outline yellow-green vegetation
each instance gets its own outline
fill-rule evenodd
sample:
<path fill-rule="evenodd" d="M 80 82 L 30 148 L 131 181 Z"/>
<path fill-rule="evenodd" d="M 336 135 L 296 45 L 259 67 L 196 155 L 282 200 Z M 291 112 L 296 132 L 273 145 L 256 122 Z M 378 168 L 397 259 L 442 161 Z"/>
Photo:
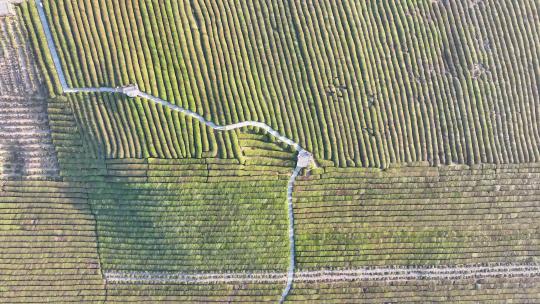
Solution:
<path fill-rule="evenodd" d="M 290 168 L 239 166 L 236 161 L 223 161 L 216 159 L 186 160 L 165 160 L 159 159 L 137 160 L 124 159 L 107 161 L 107 183 L 90 196 L 96 216 L 102 262 L 104 270 L 153 271 L 175 271 L 188 273 L 207 272 L 229 272 L 286 271 L 288 254 L 287 215 L 285 207 L 286 195 L 285 189 Z"/>
<path fill-rule="evenodd" d="M 240 284 L 164 284 L 160 285 L 152 284 L 142 284 L 138 285 L 128 284 L 122 284 L 116 285 L 108 291 L 108 298 L 111 303 L 139 303 L 143 302 L 162 303 L 211 303 L 215 302 L 236 303 L 275 303 L 279 297 L 283 284 L 247 284 L 244 283 Z"/>
<path fill-rule="evenodd" d="M 428 167 L 424 164 L 413 164 L 407 166 L 385 170 L 350 168 L 325 168 L 323 173 L 304 178 L 296 182 L 295 203 L 297 261 L 299 270 L 315 270 L 326 267 L 343 269 L 367 266 L 402 265 L 451 265 L 497 263 L 539 263 L 540 245 L 537 238 L 540 226 L 536 219 L 540 214 L 540 207 L 537 203 L 540 189 L 535 181 L 540 177 L 540 164 Z"/>
<path fill-rule="evenodd" d="M 540 160 L 538 117 L 538 57 L 539 27 L 537 19 L 539 4 L 535 0 L 435 1 L 427 0 L 386 3 L 378 1 L 329 1 L 241 2 L 169 0 L 97 1 L 58 0 L 43 2 L 69 85 L 73 87 L 118 86 L 136 82 L 142 90 L 196 112 L 218 124 L 250 120 L 264 122 L 315 154 L 317 159 L 332 160 L 336 166 L 386 167 L 395 162 L 427 161 L 431 164 L 519 163 Z M 96 125 L 100 132 L 112 135 L 120 121 L 142 126 L 131 133 L 155 132 L 144 141 L 138 136 L 142 151 L 136 151 L 125 138 L 111 138 L 104 154 L 120 157 L 150 156 L 168 158 L 214 156 L 236 159 L 234 134 L 215 134 L 198 123 L 150 104 L 133 103 L 128 105 L 107 101 L 84 110 L 85 115 L 102 118 L 88 122 Z M 35 10 L 30 7 L 31 20 L 36 21 Z"/>
<path fill-rule="evenodd" d="M 2 283 L 0 289 L 0 301 L 4 303 L 31 303 L 46 302 L 50 303 L 85 302 L 99 302 L 105 300 L 105 283 L 102 276 L 98 252 L 95 220 L 89 205 L 87 192 L 83 185 L 63 182 L 29 181 L 11 181 L 2 183 L 0 191 L 0 279 Z"/>
<path fill-rule="evenodd" d="M 364 281 L 331 283 L 327 282 L 311 283 L 298 283 L 289 298 L 289 303 L 329 303 L 333 304 L 350 303 L 435 303 L 439 302 L 446 303 L 467 302 L 474 303 L 482 302 L 489 303 L 498 303 L 515 302 L 522 303 L 535 302 L 539 300 L 540 282 L 522 278 L 500 279 L 499 277 L 479 280 L 474 279 L 462 280 L 446 280 L 434 282 L 417 281 L 413 282 L 399 282 L 391 284 L 383 284 L 379 282 L 368 282 Z"/>
<path fill-rule="evenodd" d="M 114 87 L 134 83 L 144 91 L 203 115 L 207 120 L 220 125 L 249 120 L 264 122 L 314 154 L 318 167 L 302 171 L 293 189 L 295 282 L 286 302 L 317 303 L 447 302 L 540 302 L 539 259 L 540 144 L 538 90 L 539 3 L 533 0 L 433 1 L 322 1 L 107 0 L 43 0 L 43 4 L 69 87 Z M 0 303 L 69 302 L 153 303 L 278 302 L 288 277 L 290 237 L 286 187 L 296 162 L 296 152 L 252 127 L 218 133 L 193 119 L 146 100 L 113 94 L 62 94 L 34 1 L 21 4 L 19 14 L 34 48 L 43 86 L 48 89 L 47 118 L 59 168 L 55 181 L 0 181 Z M 471 275 L 451 279 L 425 276 L 422 267 L 454 267 L 454 272 L 475 265 L 496 265 L 530 265 L 534 270 L 478 278 Z M 381 271 L 394 267 L 410 267 L 410 278 L 401 281 L 388 276 L 381 280 L 348 279 L 344 270 L 369 272 L 370 266 Z M 225 281 L 238 272 L 249 279 L 277 273 L 275 280 Z M 185 282 L 185 275 L 218 275 L 213 282 Z M 333 270 L 310 281 L 310 271 Z M 179 282 L 163 279 L 174 273 Z M 132 280 L 133 273 L 149 279 Z"/>

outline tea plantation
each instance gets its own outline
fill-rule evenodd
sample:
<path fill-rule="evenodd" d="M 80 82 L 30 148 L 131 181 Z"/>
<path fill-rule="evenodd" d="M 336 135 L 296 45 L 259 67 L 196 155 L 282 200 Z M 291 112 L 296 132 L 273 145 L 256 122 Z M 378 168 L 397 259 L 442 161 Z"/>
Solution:
<path fill-rule="evenodd" d="M 3 0 L 13 13 L 0 19 L 0 303 L 540 303 L 540 2 L 533 0 L 298 1 L 122 0 L 27 0 L 17 4 Z"/>

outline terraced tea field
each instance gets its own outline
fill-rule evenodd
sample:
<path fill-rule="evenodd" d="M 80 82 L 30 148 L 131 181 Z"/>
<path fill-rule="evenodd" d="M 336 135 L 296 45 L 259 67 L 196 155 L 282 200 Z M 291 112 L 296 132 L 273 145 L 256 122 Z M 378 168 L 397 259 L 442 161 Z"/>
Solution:
<path fill-rule="evenodd" d="M 404 1 L 392 3 L 373 1 L 253 1 L 249 2 L 162 0 L 26 0 L 9 10 L 15 14 L 0 17 L 0 235 L 0 302 L 5 303 L 427 303 L 540 303 L 540 202 L 539 61 L 540 4 L 535 1 Z"/>
<path fill-rule="evenodd" d="M 42 80 L 38 71 L 26 29 L 16 17 L 0 17 L 0 24 L 0 162 L 0 179 L 5 180 L 38 179 L 55 179 L 58 174 L 58 166 L 54 149 L 51 141 L 46 110 L 46 91 L 41 84 Z"/>
<path fill-rule="evenodd" d="M 497 263 L 538 263 L 540 254 L 536 237 L 539 227 L 535 220 L 540 209 L 536 202 L 540 190 L 537 184 L 540 176 L 540 167 L 536 164 L 502 165 L 454 166 L 437 168 L 421 166 L 390 169 L 385 171 L 325 168 L 325 173 L 298 181 L 296 185 L 295 210 L 297 244 L 297 264 L 299 270 L 315 270 L 325 267 L 346 269 L 355 267 L 393 265 L 451 265 Z"/>
<path fill-rule="evenodd" d="M 0 297 L 4 303 L 27 303 L 50 302 L 60 303 L 75 302 L 102 302 L 105 298 L 105 281 L 102 277 L 95 228 L 95 219 L 91 211 L 86 190 L 79 184 L 61 182 L 29 181 L 11 181 L 2 183 L 0 194 L 0 276 L 2 283 L 0 290 Z"/>

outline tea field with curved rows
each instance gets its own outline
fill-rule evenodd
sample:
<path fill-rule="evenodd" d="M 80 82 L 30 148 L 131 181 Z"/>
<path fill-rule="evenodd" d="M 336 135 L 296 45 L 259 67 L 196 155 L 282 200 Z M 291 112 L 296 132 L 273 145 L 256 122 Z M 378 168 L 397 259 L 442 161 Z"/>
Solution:
<path fill-rule="evenodd" d="M 317 159 L 331 160 L 337 166 L 385 167 L 394 162 L 427 161 L 431 164 L 519 163 L 539 160 L 538 93 L 538 2 L 526 0 L 518 4 L 512 1 L 404 1 L 400 3 L 309 1 L 231 3 L 219 1 L 87 1 L 59 0 L 44 2 L 69 85 L 73 87 L 119 86 L 135 82 L 144 91 L 199 113 L 218 124 L 250 120 L 265 122 L 314 153 Z M 191 120 L 152 106 L 120 105 L 109 102 L 105 106 L 112 112 L 120 112 L 115 118 L 92 121 L 102 133 L 110 133 L 118 123 L 157 124 L 156 135 L 141 145 L 149 150 L 144 155 L 169 158 L 211 156 L 234 157 L 235 135 L 214 134 Z M 110 146 L 107 155 L 138 157 L 142 152 L 130 150 L 127 137 L 115 148 Z M 95 115 L 96 109 L 85 109 L 84 114 Z"/>
<path fill-rule="evenodd" d="M 48 165 L 0 178 L 0 301 L 7 303 L 322 303 L 443 302 L 536 303 L 540 301 L 540 192 L 539 3 L 535 1 L 333 1 L 87 0 L 40 0 L 20 3 L 14 16 L 0 17 L 0 117 L 8 117 L 0 126 L 33 133 L 20 140 L 47 152 L 31 154 L 31 163 Z M 297 151 L 275 138 L 278 133 L 314 154 L 316 167 L 300 167 Z M 223 132 L 215 127 L 239 122 L 263 122 L 276 133 L 253 125 Z M 135 83 L 142 92 L 132 99 L 119 88 Z M 162 104 L 158 99 L 200 114 L 203 120 Z M 0 168 L 12 168 L 13 161 L 0 158 Z M 40 18 L 38 4 L 42 2 L 45 22 Z"/>

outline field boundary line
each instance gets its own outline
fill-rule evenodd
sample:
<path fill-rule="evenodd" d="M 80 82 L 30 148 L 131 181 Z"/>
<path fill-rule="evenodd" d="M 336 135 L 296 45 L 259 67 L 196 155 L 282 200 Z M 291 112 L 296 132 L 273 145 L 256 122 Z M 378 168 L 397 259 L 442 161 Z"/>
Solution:
<path fill-rule="evenodd" d="M 245 127 L 256 127 L 263 130 L 280 141 L 294 148 L 298 153 L 297 162 L 289 180 L 287 187 L 288 217 L 289 257 L 289 264 L 287 274 L 287 281 L 279 303 L 283 303 L 291 288 L 294 279 L 295 267 L 295 242 L 294 227 L 293 192 L 294 184 L 298 175 L 303 168 L 309 168 L 312 164 L 315 165 L 313 155 L 291 139 L 281 134 L 265 123 L 253 121 L 247 121 L 226 125 L 218 125 L 213 122 L 206 119 L 201 115 L 192 111 L 173 104 L 160 98 L 139 90 L 136 84 L 117 88 L 105 87 L 70 88 L 67 83 L 65 75 L 52 37 L 52 33 L 47 20 L 41 0 L 35 0 L 41 22 L 46 38 L 47 44 L 64 94 L 65 93 L 120 93 L 132 98 L 138 97 L 149 100 L 155 103 L 160 104 L 173 110 L 192 117 L 211 128 L 220 131 L 227 131 Z"/>

